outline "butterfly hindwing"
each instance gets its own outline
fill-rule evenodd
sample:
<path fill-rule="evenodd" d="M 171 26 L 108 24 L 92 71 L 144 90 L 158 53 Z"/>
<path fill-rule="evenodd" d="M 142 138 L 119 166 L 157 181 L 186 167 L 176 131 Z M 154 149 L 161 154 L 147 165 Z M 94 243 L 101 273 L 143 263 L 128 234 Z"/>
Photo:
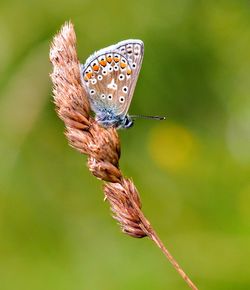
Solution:
<path fill-rule="evenodd" d="M 99 113 L 108 111 L 117 116 L 125 116 L 127 113 L 131 102 L 143 59 L 143 42 L 139 40 L 126 40 L 98 51 L 88 58 L 86 62 L 82 67 L 83 84 L 89 95 L 89 100 L 93 111 L 98 115 Z"/>

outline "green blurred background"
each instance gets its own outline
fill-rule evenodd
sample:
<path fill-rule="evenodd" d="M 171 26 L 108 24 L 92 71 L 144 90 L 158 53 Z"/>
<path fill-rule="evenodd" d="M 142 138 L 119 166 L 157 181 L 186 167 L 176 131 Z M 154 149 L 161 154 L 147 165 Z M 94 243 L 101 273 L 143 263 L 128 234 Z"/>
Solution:
<path fill-rule="evenodd" d="M 90 174 L 85 166 L 86 158 L 70 148 L 63 134 L 64 126 L 54 112 L 49 74 L 51 67 L 48 60 L 49 46 L 53 36 L 65 21 L 71 19 L 75 26 L 78 40 L 78 56 L 83 62 L 93 51 L 128 38 L 139 38 L 145 42 L 145 58 L 130 110 L 131 114 L 167 115 L 166 122 L 138 120 L 132 129 L 120 132 L 122 147 L 121 167 L 126 176 L 132 177 L 140 192 L 143 204 L 143 210 L 170 251 L 185 270 L 201 289 L 250 289 L 250 142 L 249 138 L 250 116 L 250 1 L 232 0 L 218 1 L 164 0 L 92 1 L 77 0 L 65 1 L 0 0 L 0 33 L 1 37 L 0 56 L 0 155 L 0 290 L 57 290 L 67 290 L 188 289 L 185 284 L 158 249 L 147 239 L 137 240 L 122 234 L 116 223 L 111 217 L 108 204 L 104 203 L 101 183 Z"/>

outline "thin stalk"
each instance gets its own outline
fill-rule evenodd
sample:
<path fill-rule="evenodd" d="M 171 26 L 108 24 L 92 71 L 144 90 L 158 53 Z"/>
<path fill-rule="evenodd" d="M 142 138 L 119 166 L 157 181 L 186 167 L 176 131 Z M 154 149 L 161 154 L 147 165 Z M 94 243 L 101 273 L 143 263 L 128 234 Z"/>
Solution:
<path fill-rule="evenodd" d="M 148 236 L 161 250 L 166 257 L 176 270 L 183 279 L 184 279 L 191 289 L 195 290 L 199 290 L 180 266 L 164 245 L 161 240 L 153 229 L 152 228 Z"/>

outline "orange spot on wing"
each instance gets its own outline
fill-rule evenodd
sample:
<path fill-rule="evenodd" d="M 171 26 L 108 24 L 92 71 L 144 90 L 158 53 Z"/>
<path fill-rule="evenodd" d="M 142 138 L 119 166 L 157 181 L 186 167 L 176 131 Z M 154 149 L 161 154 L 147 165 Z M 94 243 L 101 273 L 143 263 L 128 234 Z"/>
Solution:
<path fill-rule="evenodd" d="M 91 78 L 93 74 L 91 73 L 93 72 L 88 72 L 90 73 L 86 73 L 87 78 Z"/>
<path fill-rule="evenodd" d="M 130 75 L 131 73 L 131 69 L 128 69 L 127 71 L 127 75 Z"/>
<path fill-rule="evenodd" d="M 114 57 L 114 61 L 117 63 L 119 60 L 119 58 L 118 57 Z"/>
<path fill-rule="evenodd" d="M 102 60 L 98 62 L 100 63 L 100 64 L 105 67 L 107 63 L 107 61 L 106 60 Z"/>
<path fill-rule="evenodd" d="M 127 65 L 125 63 L 121 62 L 120 65 L 121 68 L 125 68 Z"/>
<path fill-rule="evenodd" d="M 94 71 L 98 71 L 99 70 L 99 66 L 98 65 L 94 65 L 93 68 Z"/>
<path fill-rule="evenodd" d="M 107 62 L 110 63 L 112 62 L 112 57 L 107 57 Z"/>

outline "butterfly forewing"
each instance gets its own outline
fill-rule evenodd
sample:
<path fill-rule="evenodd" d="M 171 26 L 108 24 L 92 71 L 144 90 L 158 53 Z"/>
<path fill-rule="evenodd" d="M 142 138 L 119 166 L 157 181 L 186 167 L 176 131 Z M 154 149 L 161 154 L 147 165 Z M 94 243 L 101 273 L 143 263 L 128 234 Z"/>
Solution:
<path fill-rule="evenodd" d="M 87 59 L 86 63 L 82 68 L 83 83 L 89 95 L 89 98 L 92 109 L 96 114 L 103 112 L 111 112 L 117 116 L 120 115 L 126 115 L 128 111 L 133 95 L 137 80 L 140 71 L 143 55 L 143 42 L 139 40 L 126 40 L 114 45 L 100 50 Z"/>

